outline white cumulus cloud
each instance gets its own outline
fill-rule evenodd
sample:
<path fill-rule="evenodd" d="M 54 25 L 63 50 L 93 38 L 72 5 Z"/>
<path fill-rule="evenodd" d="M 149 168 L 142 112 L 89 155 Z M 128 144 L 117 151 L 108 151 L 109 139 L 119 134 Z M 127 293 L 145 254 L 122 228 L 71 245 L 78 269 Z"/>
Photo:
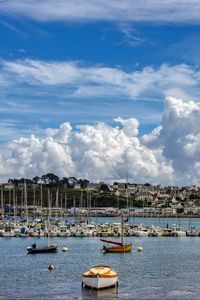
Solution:
<path fill-rule="evenodd" d="M 80 178 L 87 178 L 92 181 L 102 180 L 106 181 L 123 180 L 128 169 L 129 178 L 138 182 L 144 182 L 148 181 L 159 184 L 161 180 L 164 183 L 173 182 L 173 170 L 170 164 L 162 155 L 160 150 L 150 149 L 141 143 L 137 134 L 138 130 L 138 121 L 132 118 L 127 120 L 120 118 L 116 118 L 117 122 L 122 124 L 119 126 L 110 126 L 104 123 L 98 123 L 95 125 L 81 125 L 73 131 L 69 123 L 64 123 L 57 129 L 47 129 L 44 137 L 39 139 L 33 135 L 28 138 L 22 138 L 11 141 L 1 147 L 0 154 L 0 176 L 2 180 L 7 178 L 20 177 L 24 176 L 29 177 L 40 176 L 48 172 L 52 172 L 60 176 L 74 176 Z"/>
<path fill-rule="evenodd" d="M 92 181 L 104 180 L 103 181 L 125 180 L 127 170 L 131 182 L 148 182 L 156 184 L 177 184 L 182 185 L 195 184 L 199 184 L 200 168 L 200 102 L 187 101 L 172 97 L 168 97 L 165 102 L 165 107 L 163 113 L 162 121 L 159 127 L 154 129 L 149 135 L 140 136 L 138 131 L 139 125 L 138 121 L 134 118 L 126 119 L 119 117 L 115 119 L 116 123 L 113 127 L 105 123 L 98 123 L 94 125 L 80 125 L 73 129 L 70 124 L 66 122 L 56 129 L 48 128 L 43 138 L 39 138 L 33 135 L 28 138 L 22 138 L 2 144 L 0 151 L 0 176 L 1 180 L 8 178 L 19 177 L 23 176 L 30 177 L 39 176 L 48 172 L 52 172 L 56 174 L 60 177 L 65 176 L 74 176 L 80 178 L 87 178 Z"/>
<path fill-rule="evenodd" d="M 167 97 L 165 104 L 165 108 L 162 120 L 162 125 L 152 133 L 143 137 L 143 142 L 148 148 L 153 149 L 158 148 L 162 149 L 163 156 L 170 162 L 176 174 L 176 182 L 180 184 L 199 184 L 200 171 L 198 166 L 200 162 L 200 104 L 192 101 L 184 101 L 184 100 L 172 97 Z"/>

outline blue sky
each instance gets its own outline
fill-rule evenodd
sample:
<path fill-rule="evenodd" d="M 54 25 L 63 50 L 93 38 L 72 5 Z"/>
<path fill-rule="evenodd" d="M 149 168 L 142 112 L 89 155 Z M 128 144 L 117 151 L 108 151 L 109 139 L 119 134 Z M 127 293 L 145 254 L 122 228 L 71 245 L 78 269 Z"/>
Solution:
<path fill-rule="evenodd" d="M 77 141 L 76 131 L 80 133 L 79 138 L 85 141 L 83 154 L 87 155 L 91 148 L 91 144 L 86 142 L 95 133 L 94 139 L 101 136 L 100 141 L 104 140 L 102 130 L 108 130 L 103 126 L 108 126 L 115 137 L 116 130 L 122 129 L 117 136 L 121 141 L 121 134 L 129 135 L 131 130 L 138 133 L 130 141 L 135 145 L 145 144 L 146 149 L 152 149 L 152 138 L 164 157 L 164 164 L 159 153 L 153 153 L 156 162 L 165 174 L 168 164 L 172 167 L 169 181 L 175 182 L 178 177 L 176 170 L 178 163 L 174 159 L 176 142 L 189 140 L 188 129 L 180 130 L 179 134 L 188 133 L 179 137 L 171 131 L 170 122 L 180 125 L 184 117 L 188 123 L 197 124 L 195 112 L 198 108 L 200 84 L 200 3 L 196 0 L 159 0 L 139 0 L 135 1 L 101 0 L 55 0 L 1 0 L 0 5 L 0 113 L 0 141 L 10 155 L 6 159 L 13 162 L 21 152 L 17 149 L 17 155 L 13 149 L 14 139 L 20 149 L 22 141 L 31 144 L 33 135 L 44 142 L 46 135 L 57 141 L 56 129 L 62 135 L 63 129 L 68 136 L 70 129 L 74 133 L 69 139 L 73 143 L 69 146 L 70 152 Z M 127 139 L 125 149 L 111 155 L 111 147 L 107 138 L 106 146 L 110 157 L 121 155 L 129 155 L 128 150 L 130 146 Z M 90 174 L 89 168 L 84 162 L 79 176 Z M 112 176 L 122 178 L 120 171 L 115 169 Z M 165 142 L 171 145 L 173 140 L 175 148 L 167 152 L 168 146 Z M 133 174 L 134 179 L 140 176 L 140 167 L 137 174 Z M 184 110 L 192 107 L 190 115 Z M 70 156 L 69 161 L 75 163 L 75 158 Z M 18 176 L 25 174 L 25 166 Z M 151 167 L 143 173 L 152 173 Z M 78 170 L 73 165 L 71 173 Z M 189 178 L 192 183 L 197 180 Z M 47 170 L 41 167 L 41 172 Z M 185 151 L 186 145 L 181 149 Z M 179 112 L 185 112 L 184 116 Z"/>
<path fill-rule="evenodd" d="M 41 16 L 39 20 L 32 15 L 30 10 L 24 11 L 25 1 L 2 1 L 2 12 L 0 20 L 0 36 L 1 40 L 0 51 L 1 61 L 18 62 L 23 62 L 28 59 L 42 62 L 76 62 L 84 68 L 91 67 L 104 67 L 122 70 L 126 73 L 140 71 L 147 67 L 159 68 L 163 64 L 173 65 L 186 64 L 195 68 L 199 68 L 199 52 L 200 40 L 199 23 L 180 20 L 175 16 L 173 21 L 156 21 L 152 15 L 152 20 L 126 20 L 125 16 L 104 20 L 104 16 L 89 21 L 85 15 L 82 19 L 79 15 L 69 17 L 70 12 L 66 17 L 54 16 L 47 16 L 46 20 L 42 20 L 43 12 L 39 1 L 27 1 L 27 3 L 38 5 L 37 13 Z M 132 97 L 118 93 L 102 93 L 88 97 L 88 93 L 71 97 L 71 95 L 65 96 L 65 92 L 71 89 L 76 89 L 80 83 L 77 82 L 75 88 L 64 83 L 60 85 L 33 84 L 27 80 L 26 82 L 18 82 L 10 89 L 2 87 L 4 91 L 1 97 L 2 107 L 0 114 L 2 123 L 12 136 L 0 135 L 1 141 L 33 132 L 37 132 L 38 128 L 56 127 L 65 121 L 70 121 L 73 125 L 91 123 L 102 121 L 112 124 L 114 118 L 120 116 L 124 118 L 137 117 L 140 122 L 140 134 L 150 131 L 159 124 L 162 115 L 164 96 L 160 94 L 145 92 L 140 95 Z M 49 9 L 52 5 L 52 1 L 44 1 Z M 61 1 L 67 10 L 69 2 Z M 125 1 L 123 6 L 130 5 L 131 1 Z M 81 7 L 84 1 L 77 1 Z M 21 2 L 21 10 L 16 7 Z M 16 74 L 12 74 L 15 80 Z M 95 88 L 97 83 L 93 83 Z"/>

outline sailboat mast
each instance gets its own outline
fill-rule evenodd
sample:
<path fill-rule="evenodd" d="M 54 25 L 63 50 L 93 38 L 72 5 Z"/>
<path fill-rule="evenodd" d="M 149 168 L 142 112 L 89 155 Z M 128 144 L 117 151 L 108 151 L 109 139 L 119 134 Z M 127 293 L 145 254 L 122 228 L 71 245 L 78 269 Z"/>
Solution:
<path fill-rule="evenodd" d="M 4 197 L 3 184 L 1 184 L 1 205 L 2 215 L 2 219 L 4 219 Z"/>
<path fill-rule="evenodd" d="M 128 214 L 129 204 L 129 196 L 128 183 L 128 171 L 126 171 L 126 189 L 127 203 L 127 212 Z"/>
<path fill-rule="evenodd" d="M 91 192 L 89 195 L 89 222 L 91 222 L 91 202 L 92 204 L 91 196 Z"/>
<path fill-rule="evenodd" d="M 27 189 L 26 180 L 24 180 L 24 201 L 25 209 L 26 219 L 28 223 L 28 210 L 27 195 Z"/>
<path fill-rule="evenodd" d="M 13 201 L 14 215 L 14 221 L 16 225 L 16 199 L 15 195 L 16 197 L 15 193 L 15 189 L 13 186 Z"/>
<path fill-rule="evenodd" d="M 20 216 L 23 217 L 25 216 L 23 215 L 24 209 L 24 199 L 23 201 L 24 197 L 23 199 L 24 195 L 23 197 L 24 193 L 24 187 L 22 187 L 21 190 L 21 209 Z"/>
<path fill-rule="evenodd" d="M 43 199 L 43 195 L 42 184 L 41 182 L 40 189 L 40 196 L 41 204 L 40 202 L 41 211 L 41 215 L 42 217 L 42 213 Z"/>
<path fill-rule="evenodd" d="M 67 194 L 65 192 L 65 216 L 67 212 Z"/>
<path fill-rule="evenodd" d="M 11 213 L 11 184 L 9 187 L 9 221 L 10 223 Z"/>
<path fill-rule="evenodd" d="M 60 195 L 60 215 L 62 222 L 63 220 L 63 197 L 61 193 Z"/>
<path fill-rule="evenodd" d="M 59 196 L 58 189 L 57 187 L 56 194 L 56 200 L 55 207 L 56 207 L 55 214 L 57 220 L 58 207 L 60 205 L 58 204 L 59 200 Z"/>
<path fill-rule="evenodd" d="M 123 244 L 124 228 L 123 215 L 122 213 L 121 222 L 121 244 Z"/>
<path fill-rule="evenodd" d="M 34 220 L 36 217 L 36 201 L 35 188 L 35 183 L 33 186 L 33 214 Z"/>
<path fill-rule="evenodd" d="M 50 222 L 51 208 L 50 209 L 51 200 L 50 191 L 48 187 L 48 217 L 47 226 L 47 230 L 48 244 L 49 246 L 49 234 L 50 226 Z"/>
<path fill-rule="evenodd" d="M 80 211 L 80 218 L 82 221 L 82 217 L 83 203 L 83 190 L 81 189 L 80 199 L 80 203 L 79 207 Z"/>

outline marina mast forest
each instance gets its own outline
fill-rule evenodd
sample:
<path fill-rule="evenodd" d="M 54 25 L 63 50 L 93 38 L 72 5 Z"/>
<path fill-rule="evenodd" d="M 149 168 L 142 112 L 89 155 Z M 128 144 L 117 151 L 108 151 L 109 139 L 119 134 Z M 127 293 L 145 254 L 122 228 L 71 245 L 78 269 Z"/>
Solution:
<path fill-rule="evenodd" d="M 86 179 L 78 179 L 74 177 L 64 177 L 60 179 L 58 176 L 52 173 L 48 173 L 39 177 L 38 175 L 31 179 L 26 178 L 14 179 L 9 179 L 7 183 L 0 184 L 1 192 L 1 215 L 8 215 L 12 216 L 17 215 L 26 216 L 24 215 L 35 216 L 46 214 L 50 205 L 52 215 L 67 214 L 76 214 L 83 211 L 88 212 L 89 210 L 91 214 L 114 215 L 119 214 L 121 209 L 126 213 L 140 216 L 145 214 L 149 216 L 154 216 L 161 215 L 166 216 L 189 215 L 196 216 L 200 215 L 200 188 L 196 186 L 179 187 L 175 186 L 162 187 L 161 185 L 155 186 L 148 183 L 142 184 L 123 182 L 116 182 L 109 184 L 103 182 L 93 183 Z"/>

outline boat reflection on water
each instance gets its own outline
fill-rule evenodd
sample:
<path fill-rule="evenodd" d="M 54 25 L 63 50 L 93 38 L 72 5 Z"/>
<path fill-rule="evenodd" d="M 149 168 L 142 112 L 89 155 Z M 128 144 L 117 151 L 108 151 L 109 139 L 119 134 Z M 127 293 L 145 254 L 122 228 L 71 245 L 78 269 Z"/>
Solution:
<path fill-rule="evenodd" d="M 91 299 L 101 298 L 101 300 L 108 299 L 112 299 L 117 298 L 118 294 L 118 287 L 116 286 L 114 287 L 103 289 L 98 290 L 96 289 L 86 288 L 82 288 L 81 293 L 81 298 L 82 300 Z"/>

